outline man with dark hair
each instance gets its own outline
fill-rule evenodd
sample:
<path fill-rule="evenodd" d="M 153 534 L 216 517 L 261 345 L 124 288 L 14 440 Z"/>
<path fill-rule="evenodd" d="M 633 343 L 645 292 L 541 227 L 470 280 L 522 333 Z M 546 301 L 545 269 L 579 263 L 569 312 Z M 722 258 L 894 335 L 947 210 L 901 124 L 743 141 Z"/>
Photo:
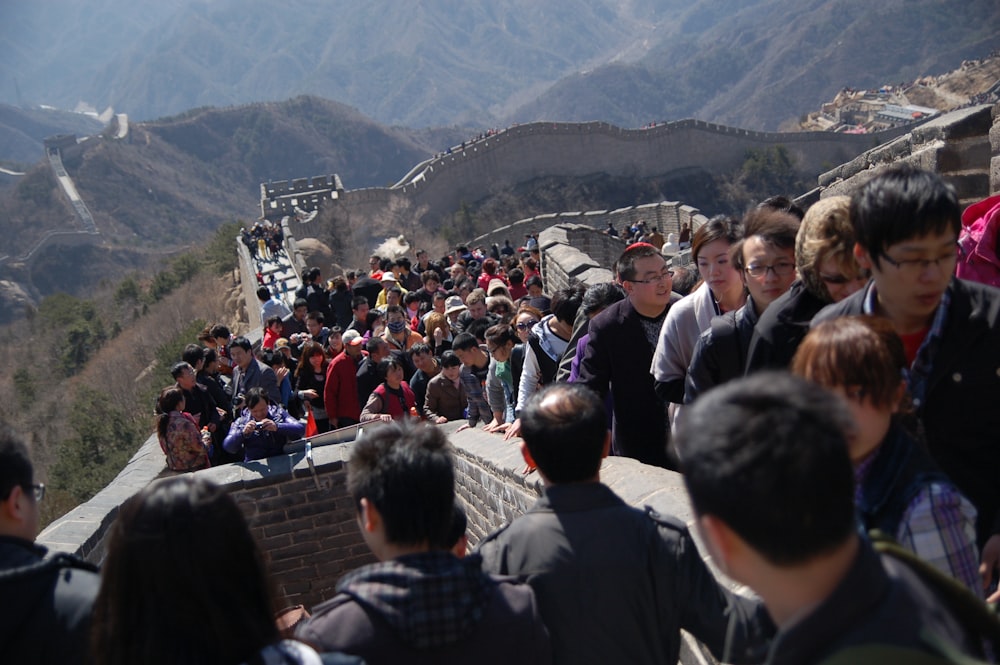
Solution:
<path fill-rule="evenodd" d="M 283 335 L 291 340 L 293 334 L 307 334 L 308 330 L 305 321 L 306 316 L 309 310 L 308 302 L 303 298 L 297 298 L 293 304 L 293 312 L 282 319 L 283 329 Z"/>
<path fill-rule="evenodd" d="M 323 312 L 319 311 L 312 311 L 307 314 L 306 321 L 307 333 L 308 337 L 304 339 L 300 339 L 300 347 L 310 340 L 325 348 L 330 329 L 324 325 L 325 319 Z"/>
<path fill-rule="evenodd" d="M 727 662 L 756 662 L 762 659 L 770 626 L 758 604 L 735 596 L 719 586 L 703 562 L 682 521 L 630 507 L 600 480 L 600 466 L 611 445 L 603 404 L 596 394 L 579 384 L 554 384 L 535 394 L 521 413 L 522 437 L 521 452 L 529 466 L 536 466 L 544 484 L 544 494 L 527 513 L 485 539 L 479 549 L 486 571 L 527 580 L 535 591 L 543 618 L 551 633 L 555 663 L 678 663 L 681 627 L 691 632 Z"/>
<path fill-rule="evenodd" d="M 422 283 L 422 287 L 415 291 L 416 296 L 426 305 L 428 309 L 432 306 L 434 295 L 440 292 L 441 281 L 438 273 L 432 270 L 422 272 L 420 278 Z"/>
<path fill-rule="evenodd" d="M 837 316 L 865 314 L 886 317 L 902 340 L 910 366 L 906 380 L 931 456 L 977 509 L 977 536 L 985 585 L 996 584 L 1000 562 L 1000 486 L 995 475 L 1000 466 L 1000 413 L 995 400 L 1000 385 L 1000 290 L 953 277 L 958 257 L 957 239 L 961 228 L 960 208 L 954 189 L 937 174 L 902 165 L 874 177 L 852 196 L 850 215 L 856 241 L 854 252 L 860 266 L 871 271 L 872 278 L 867 287 L 820 311 L 812 325 Z M 1000 599 L 997 592 L 989 600 Z"/>
<path fill-rule="evenodd" d="M 409 383 L 410 387 L 414 393 L 418 410 L 422 414 L 429 381 L 441 372 L 441 366 L 438 360 L 434 355 L 429 345 L 422 342 L 412 346 L 410 350 L 411 363 L 417 368 Z"/>
<path fill-rule="evenodd" d="M 174 378 L 177 387 L 181 389 L 184 395 L 185 411 L 198 419 L 198 428 L 206 428 L 213 433 L 217 431 L 221 423 L 222 419 L 216 408 L 216 402 L 208 391 L 207 387 L 197 382 L 196 369 L 186 361 L 180 361 L 172 366 L 170 375 Z"/>
<path fill-rule="evenodd" d="M 230 351 L 234 366 L 232 380 L 233 407 L 237 410 L 242 409 L 242 397 L 253 387 L 262 387 L 272 404 L 282 404 L 281 395 L 276 375 L 273 369 L 260 361 L 254 356 L 251 343 L 246 337 L 239 336 L 233 339 Z"/>
<path fill-rule="evenodd" d="M 296 300 L 303 299 L 307 302 L 307 308 L 308 312 L 319 311 L 325 315 L 329 313 L 328 306 L 328 295 L 322 283 L 321 272 L 320 268 L 316 267 L 311 267 L 303 276 L 303 283 L 295 292 Z"/>
<path fill-rule="evenodd" d="M 347 329 L 356 331 L 363 336 L 369 329 L 367 320 L 370 307 L 369 299 L 362 295 L 356 295 L 352 301 L 352 319 Z"/>
<path fill-rule="evenodd" d="M 858 536 L 854 510 L 854 474 L 848 454 L 847 438 L 854 426 L 845 404 L 818 386 L 788 374 L 764 372 L 736 380 L 709 392 L 686 409 L 676 441 L 683 461 L 684 477 L 701 533 L 716 564 L 728 575 L 759 593 L 778 627 L 768 663 L 818 663 L 848 649 L 876 646 L 891 650 L 877 662 L 907 663 L 928 653 L 940 656 L 945 647 L 981 657 L 981 644 L 975 644 L 956 617 L 949 612 L 949 598 L 938 594 L 905 560 L 876 554 L 869 543 Z M 875 662 L 847 658 L 841 662 Z"/>
<path fill-rule="evenodd" d="M 423 284 L 420 276 L 411 270 L 412 265 L 410 259 L 406 257 L 400 257 L 395 262 L 396 269 L 398 270 L 397 281 L 403 290 L 410 291 L 414 291 L 420 289 Z"/>
<path fill-rule="evenodd" d="M 24 443 L 13 435 L 5 422 L 0 427 L 0 597 L 3 601 L 0 611 L 0 652 L 4 663 L 73 664 L 88 662 L 91 611 L 100 583 L 95 567 L 72 555 L 60 553 L 50 557 L 45 547 L 35 544 L 40 519 L 39 504 L 45 494 L 45 486 L 34 481 L 33 467 Z"/>
<path fill-rule="evenodd" d="M 464 388 L 468 404 L 467 427 L 475 427 L 480 421 L 487 425 L 492 421 L 493 415 L 486 397 L 486 383 L 488 376 L 490 357 L 485 345 L 481 345 L 471 333 L 461 333 L 455 337 L 452 343 L 452 349 L 461 362 L 460 380 Z"/>
<path fill-rule="evenodd" d="M 475 288 L 468 296 L 465 300 L 466 310 L 461 313 L 453 327 L 456 333 L 461 333 L 475 320 L 485 319 L 489 322 L 486 327 L 491 327 L 499 322 L 499 317 L 487 311 L 486 294 L 483 289 Z"/>
<path fill-rule="evenodd" d="M 271 293 L 266 286 L 260 286 L 256 292 L 258 299 L 261 303 L 260 315 L 261 325 L 263 326 L 268 318 L 275 316 L 282 318 L 291 314 L 291 311 L 285 303 L 278 298 L 272 297 Z"/>
<path fill-rule="evenodd" d="M 550 663 L 553 653 L 529 586 L 494 579 L 482 571 L 478 557 L 457 558 L 450 551 L 455 501 L 453 461 L 444 434 L 436 428 L 404 420 L 374 427 L 355 443 L 348 466 L 348 489 L 354 499 L 364 539 L 379 562 L 362 567 L 339 580 L 336 597 L 314 608 L 312 617 L 297 630 L 297 637 L 326 651 L 336 651 L 359 656 L 369 663 L 416 663 L 465 664 L 472 658 L 476 663 Z"/>
<path fill-rule="evenodd" d="M 361 362 L 358 368 L 356 376 L 358 388 L 358 395 L 361 405 L 365 404 L 371 394 L 384 378 L 378 373 L 378 367 L 380 362 L 390 357 L 391 351 L 389 344 L 383 339 L 379 337 L 372 337 L 364 344 L 367 355 Z"/>
<path fill-rule="evenodd" d="M 334 324 L 345 330 L 349 327 L 352 317 L 351 308 L 352 294 L 345 277 L 337 275 L 331 279 L 331 287 L 328 298 L 328 308 Z"/>
<path fill-rule="evenodd" d="M 614 413 L 613 448 L 617 454 L 635 458 L 644 463 L 670 468 L 677 466 L 668 456 L 669 424 L 666 405 L 656 396 L 650 368 L 662 325 L 670 306 L 681 298 L 672 292 L 672 273 L 660 252 L 647 243 L 629 246 L 618 260 L 616 272 L 626 294 L 625 299 L 610 306 L 591 320 L 588 327 L 589 337 L 580 365 L 579 380 L 600 395 L 602 399 L 611 393 Z"/>

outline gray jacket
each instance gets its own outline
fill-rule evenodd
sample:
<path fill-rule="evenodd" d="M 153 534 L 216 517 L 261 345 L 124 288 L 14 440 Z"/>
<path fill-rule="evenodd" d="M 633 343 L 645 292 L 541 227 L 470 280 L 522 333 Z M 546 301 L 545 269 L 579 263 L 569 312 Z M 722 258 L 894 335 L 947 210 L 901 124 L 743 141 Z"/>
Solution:
<path fill-rule="evenodd" d="M 550 632 L 555 663 L 587 664 L 626 663 L 651 665 L 678 662 L 681 627 L 690 632 L 726 662 L 761 662 L 774 629 L 761 604 L 732 594 L 719 585 L 705 565 L 683 523 L 626 505 L 610 488 L 597 482 L 551 486 L 529 511 L 483 541 L 478 550 L 483 559 L 483 569 L 493 574 L 512 575 L 527 582 L 535 591 L 541 615 Z M 733 625 L 729 645 L 725 642 L 730 621 Z"/>

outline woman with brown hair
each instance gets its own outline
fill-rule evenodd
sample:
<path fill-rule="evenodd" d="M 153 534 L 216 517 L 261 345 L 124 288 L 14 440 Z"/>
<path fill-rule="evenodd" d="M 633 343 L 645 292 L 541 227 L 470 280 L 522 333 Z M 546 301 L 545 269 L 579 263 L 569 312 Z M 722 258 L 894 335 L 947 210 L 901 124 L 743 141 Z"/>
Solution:
<path fill-rule="evenodd" d="M 975 537 L 975 509 L 937 466 L 904 424 L 910 406 L 903 374 L 907 365 L 903 344 L 886 319 L 870 317 L 842 317 L 821 323 L 807 334 L 792 360 L 792 372 L 838 393 L 848 404 L 856 426 L 848 441 L 848 452 L 854 467 L 857 511 L 866 530 L 878 529 L 941 570 L 968 586 L 978 596 L 983 596 Z"/>
<path fill-rule="evenodd" d="M 252 662 L 287 665 L 318 665 L 322 662 L 316 652 L 304 644 L 281 639 L 274 618 L 273 594 L 262 555 L 236 502 L 221 488 L 196 475 L 156 480 L 126 502 L 110 530 L 107 555 L 103 565 L 101 588 L 93 608 L 92 643 L 93 661 L 105 665 L 176 665 L 235 665 Z M 329 660 L 337 663 L 358 662 L 351 659 Z"/>

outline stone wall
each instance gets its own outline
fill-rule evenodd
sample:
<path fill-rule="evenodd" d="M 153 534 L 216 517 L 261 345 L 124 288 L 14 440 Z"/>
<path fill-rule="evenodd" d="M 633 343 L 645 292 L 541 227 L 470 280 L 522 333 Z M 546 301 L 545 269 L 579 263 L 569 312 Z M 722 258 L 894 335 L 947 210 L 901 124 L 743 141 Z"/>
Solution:
<path fill-rule="evenodd" d="M 602 211 L 594 217 L 588 217 L 589 213 L 565 213 L 535 217 L 516 223 L 528 226 L 545 223 L 538 235 L 543 280 L 548 293 L 577 284 L 591 285 L 614 280 L 614 265 L 627 245 L 622 239 L 606 235 L 602 230 L 609 219 L 620 230 L 624 224 L 643 219 L 651 226 L 658 226 L 665 236 L 669 233 L 678 233 L 682 224 L 690 224 L 693 232 L 708 220 L 695 208 L 675 202 L 662 203 L 633 207 L 610 212 Z M 682 265 L 690 261 L 690 253 L 673 260 L 673 265 Z M 497 237 L 503 232 L 498 228 L 493 237 Z M 578 220 L 576 223 L 562 220 Z"/>
<path fill-rule="evenodd" d="M 1000 167 L 1000 162 L 993 154 L 1000 152 L 1000 129 L 994 129 L 994 120 L 1000 106 L 980 105 L 941 115 L 886 144 L 865 152 L 853 159 L 821 175 L 818 180 L 820 197 L 849 194 L 879 173 L 897 163 L 908 163 L 921 168 L 937 172 L 955 187 L 963 207 L 980 200 L 999 190 L 1000 176 L 993 176 L 993 171 Z"/>
<path fill-rule="evenodd" d="M 541 122 L 511 127 L 487 138 L 471 142 L 415 166 L 395 186 L 346 190 L 335 203 L 352 227 L 362 227 L 380 219 L 388 219 L 392 210 L 407 210 L 411 216 L 433 227 L 460 208 L 461 203 L 473 203 L 502 188 L 546 176 L 578 177 L 600 175 L 647 178 L 703 171 L 716 173 L 732 171 L 744 162 L 747 150 L 784 146 L 792 157 L 798 170 L 809 178 L 866 150 L 889 141 L 908 130 L 902 127 L 870 135 L 852 135 L 824 132 L 771 133 L 750 131 L 696 120 L 683 120 L 645 129 L 628 130 L 604 123 L 561 123 Z M 547 224 L 526 229 L 536 233 Z"/>

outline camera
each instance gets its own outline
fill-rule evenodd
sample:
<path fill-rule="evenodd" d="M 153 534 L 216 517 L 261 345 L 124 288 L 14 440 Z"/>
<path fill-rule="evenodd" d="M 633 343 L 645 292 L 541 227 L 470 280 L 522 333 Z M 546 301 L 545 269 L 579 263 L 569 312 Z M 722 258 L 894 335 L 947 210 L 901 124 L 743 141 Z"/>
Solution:
<path fill-rule="evenodd" d="M 256 422 L 256 420 L 254 424 L 255 430 L 261 430 L 265 427 L 263 422 Z"/>

